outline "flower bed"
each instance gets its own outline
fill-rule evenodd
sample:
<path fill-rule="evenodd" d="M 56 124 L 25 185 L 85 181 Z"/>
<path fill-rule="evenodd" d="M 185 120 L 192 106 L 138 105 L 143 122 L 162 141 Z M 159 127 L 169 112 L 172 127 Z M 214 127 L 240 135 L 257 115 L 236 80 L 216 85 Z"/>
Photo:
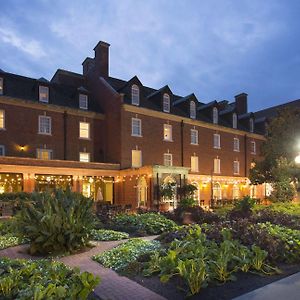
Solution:
<path fill-rule="evenodd" d="M 91 232 L 91 237 L 93 240 L 100 241 L 115 241 L 129 238 L 129 234 L 124 232 L 117 231 L 111 230 L 101 229 L 95 230 L 97 229 L 93 229 Z"/>
<path fill-rule="evenodd" d="M 0 236 L 0 250 L 10 247 L 16 246 L 22 244 L 23 244 L 24 241 L 19 239 L 18 237 L 13 236 L 9 234 L 4 235 Z"/>

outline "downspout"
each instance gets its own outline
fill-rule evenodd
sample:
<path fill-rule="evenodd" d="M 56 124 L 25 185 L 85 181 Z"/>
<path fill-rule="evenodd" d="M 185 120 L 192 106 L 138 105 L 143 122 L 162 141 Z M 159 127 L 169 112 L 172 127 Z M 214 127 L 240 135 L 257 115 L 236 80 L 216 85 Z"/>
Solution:
<path fill-rule="evenodd" d="M 183 150 L 184 146 L 183 143 L 184 145 L 183 136 L 183 130 L 184 124 L 182 119 L 181 124 L 181 165 L 183 168 L 184 164 L 184 154 Z"/>
<path fill-rule="evenodd" d="M 244 139 L 244 157 L 245 169 L 244 173 L 245 177 L 248 177 L 247 174 L 248 176 L 247 171 L 247 149 L 248 151 L 247 146 L 247 134 L 245 134 Z"/>
<path fill-rule="evenodd" d="M 63 118 L 63 128 L 64 132 L 63 143 L 64 146 L 63 157 L 64 160 L 67 160 L 67 111 L 64 111 Z"/>

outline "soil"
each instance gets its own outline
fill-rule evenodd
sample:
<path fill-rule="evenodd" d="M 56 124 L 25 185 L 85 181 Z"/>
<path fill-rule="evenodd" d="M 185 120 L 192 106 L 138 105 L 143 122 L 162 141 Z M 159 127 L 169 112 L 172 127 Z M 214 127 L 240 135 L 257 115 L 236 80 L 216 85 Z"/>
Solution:
<path fill-rule="evenodd" d="M 244 273 L 240 272 L 235 274 L 238 280 L 224 283 L 225 284 L 211 284 L 206 288 L 201 289 L 200 293 L 189 298 L 192 300 L 224 300 L 231 299 L 239 296 L 278 280 L 291 275 L 300 271 L 300 264 L 294 265 L 285 265 L 287 264 L 278 266 L 282 272 L 281 274 L 269 276 L 262 276 L 251 273 Z M 172 278 L 168 283 L 161 283 L 158 276 L 144 277 L 141 275 L 130 277 L 130 278 L 145 287 L 170 300 L 176 300 L 185 299 L 188 291 L 180 290 L 177 286 L 182 285 L 182 281 L 178 278 Z"/>

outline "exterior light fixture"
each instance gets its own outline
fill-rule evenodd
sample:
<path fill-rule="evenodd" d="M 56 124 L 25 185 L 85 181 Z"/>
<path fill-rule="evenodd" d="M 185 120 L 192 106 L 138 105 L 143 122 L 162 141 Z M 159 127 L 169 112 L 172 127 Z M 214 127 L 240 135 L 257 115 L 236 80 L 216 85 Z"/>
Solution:
<path fill-rule="evenodd" d="M 296 164 L 300 164 L 300 152 L 295 158 L 295 162 Z"/>

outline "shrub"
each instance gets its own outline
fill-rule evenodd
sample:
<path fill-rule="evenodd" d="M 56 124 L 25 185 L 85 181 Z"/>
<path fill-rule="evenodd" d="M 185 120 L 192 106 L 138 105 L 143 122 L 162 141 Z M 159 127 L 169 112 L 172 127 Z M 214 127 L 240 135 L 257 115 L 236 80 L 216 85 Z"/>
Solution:
<path fill-rule="evenodd" d="M 11 219 L 8 220 L 0 222 L 0 249 L 4 249 L 6 248 L 16 246 L 25 243 L 26 241 L 25 239 L 21 237 L 17 237 L 16 234 L 13 220 Z"/>
<path fill-rule="evenodd" d="M 129 235 L 128 233 L 111 230 L 101 229 L 95 230 L 97 229 L 93 229 L 91 232 L 91 237 L 93 240 L 100 241 L 115 241 L 119 240 L 126 239 L 130 236 Z"/>
<path fill-rule="evenodd" d="M 8 202 L 13 201 L 11 202 L 18 201 L 29 201 L 31 196 L 31 194 L 30 193 L 22 192 L 17 192 L 15 193 L 4 193 L 0 194 L 0 203 L 1 201 L 6 202 Z"/>
<path fill-rule="evenodd" d="M 84 197 L 80 194 L 74 193 L 69 190 L 65 192 L 58 190 L 51 194 L 47 192 L 33 195 L 34 204 L 24 205 L 21 211 L 16 218 L 19 234 L 28 239 L 30 243 L 30 254 L 56 254 L 73 252 L 87 245 L 90 238 L 90 233 L 93 227 L 94 218 L 92 212 L 92 201 Z"/>
<path fill-rule="evenodd" d="M 255 204 L 255 200 L 249 196 L 246 196 L 242 198 L 244 199 L 238 200 L 240 201 L 235 202 L 233 210 L 230 211 L 228 215 L 230 219 L 234 219 L 233 220 L 241 218 L 249 218 L 252 214 L 252 210 Z"/>
<path fill-rule="evenodd" d="M 94 277 L 94 275 L 86 272 L 80 273 L 78 269 L 71 269 L 63 264 L 58 262 L 51 262 L 47 260 L 32 261 L 20 260 L 13 260 L 6 258 L 0 258 L 0 268 L 1 272 L 0 285 L 0 298 L 3 299 L 81 299 L 87 299 L 88 296 L 99 283 L 100 281 L 99 277 Z"/>
<path fill-rule="evenodd" d="M 186 209 L 193 207 L 197 204 L 195 200 L 192 198 L 184 198 L 180 200 L 179 205 L 181 208 Z"/>

